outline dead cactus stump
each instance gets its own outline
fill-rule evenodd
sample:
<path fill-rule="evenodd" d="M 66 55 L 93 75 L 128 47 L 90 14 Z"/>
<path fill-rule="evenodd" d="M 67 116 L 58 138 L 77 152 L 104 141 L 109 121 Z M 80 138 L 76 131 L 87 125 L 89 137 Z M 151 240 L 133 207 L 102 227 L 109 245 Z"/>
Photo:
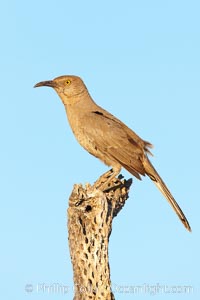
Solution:
<path fill-rule="evenodd" d="M 108 256 L 108 248 L 109 238 L 112 228 L 112 221 L 113 219 L 123 207 L 128 197 L 128 193 L 132 182 L 130 178 L 128 181 L 115 178 L 107 190 L 103 192 L 100 187 L 105 183 L 102 177 L 92 186 L 88 185 L 84 187 L 81 185 L 75 185 L 69 200 L 68 217 L 68 222 L 69 244 L 74 276 L 74 292 L 75 290 L 74 300 L 85 300 L 89 299 L 96 300 L 106 300 L 115 299 L 111 289 L 110 272 Z"/>

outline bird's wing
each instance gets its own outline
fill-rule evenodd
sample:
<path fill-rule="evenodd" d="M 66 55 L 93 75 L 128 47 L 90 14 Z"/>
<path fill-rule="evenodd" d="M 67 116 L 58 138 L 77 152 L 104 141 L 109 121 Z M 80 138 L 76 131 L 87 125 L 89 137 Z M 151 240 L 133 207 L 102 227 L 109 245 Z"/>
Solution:
<path fill-rule="evenodd" d="M 145 170 L 143 164 L 143 158 L 145 154 L 146 156 L 147 147 L 151 145 L 150 143 L 144 141 L 135 134 L 135 133 L 119 120 L 112 115 L 102 109 L 90 112 L 89 112 L 87 116 L 87 124 L 85 134 L 92 143 L 106 155 L 109 155 L 113 160 L 117 162 L 140 180 L 139 174 L 145 175 Z"/>

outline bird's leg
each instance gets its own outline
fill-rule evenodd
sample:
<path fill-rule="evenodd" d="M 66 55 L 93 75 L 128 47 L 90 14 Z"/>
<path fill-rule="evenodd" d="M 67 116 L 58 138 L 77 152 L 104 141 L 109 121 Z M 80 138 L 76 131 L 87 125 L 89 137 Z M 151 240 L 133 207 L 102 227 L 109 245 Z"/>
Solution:
<path fill-rule="evenodd" d="M 110 189 L 111 187 L 111 183 L 112 183 L 114 178 L 120 173 L 121 167 L 114 167 L 102 175 L 100 177 L 95 183 L 96 188 L 100 188 L 102 191 L 106 191 Z M 115 184 L 118 183 L 115 179 Z M 121 181 L 118 182 L 121 184 Z"/>

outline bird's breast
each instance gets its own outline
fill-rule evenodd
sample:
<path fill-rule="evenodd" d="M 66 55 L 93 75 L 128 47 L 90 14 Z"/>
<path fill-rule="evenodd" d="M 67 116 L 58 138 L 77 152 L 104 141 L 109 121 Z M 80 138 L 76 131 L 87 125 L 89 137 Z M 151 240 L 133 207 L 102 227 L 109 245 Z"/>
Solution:
<path fill-rule="evenodd" d="M 96 157 L 109 166 L 112 166 L 114 163 L 113 159 L 108 155 L 106 148 L 104 145 L 98 143 L 98 139 L 95 135 L 95 130 L 88 121 L 88 117 L 79 111 L 78 115 L 75 111 L 72 110 L 68 111 L 67 109 L 67 115 L 69 123 L 75 137 L 81 146 L 88 152 L 92 155 Z"/>

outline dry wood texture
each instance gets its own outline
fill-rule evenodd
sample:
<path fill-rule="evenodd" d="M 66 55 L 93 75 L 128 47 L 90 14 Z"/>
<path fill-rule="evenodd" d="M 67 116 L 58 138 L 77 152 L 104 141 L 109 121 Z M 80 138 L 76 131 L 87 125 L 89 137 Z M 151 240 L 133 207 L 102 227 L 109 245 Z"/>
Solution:
<path fill-rule="evenodd" d="M 108 254 L 108 248 L 109 238 L 112 228 L 112 221 L 113 219 L 123 207 L 128 197 L 128 193 L 132 182 L 131 180 L 125 180 L 114 178 L 107 190 L 103 192 L 102 190 L 105 186 L 106 176 L 101 176 L 92 187 L 89 184 L 84 187 L 81 185 L 75 185 L 69 200 L 68 217 L 68 222 L 69 244 L 74 276 L 74 283 L 75 291 L 74 300 L 84 300 L 91 299 L 106 300 L 115 299 L 111 289 L 110 272 Z"/>

